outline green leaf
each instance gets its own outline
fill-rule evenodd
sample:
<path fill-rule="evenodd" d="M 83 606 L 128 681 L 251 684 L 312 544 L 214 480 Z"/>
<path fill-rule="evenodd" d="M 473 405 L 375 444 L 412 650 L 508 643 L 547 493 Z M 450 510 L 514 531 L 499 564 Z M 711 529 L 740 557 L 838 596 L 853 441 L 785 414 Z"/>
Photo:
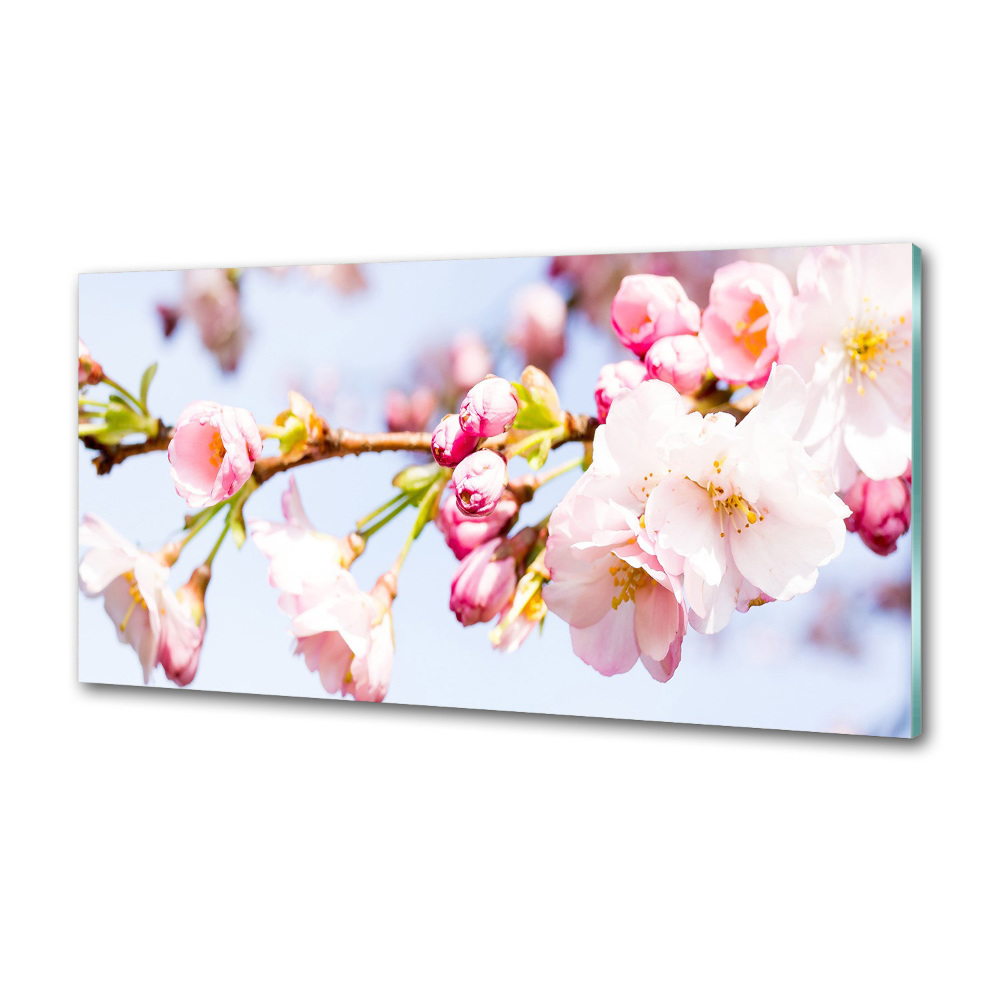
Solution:
<path fill-rule="evenodd" d="M 147 405 L 147 399 L 149 388 L 158 368 L 158 364 L 155 362 L 146 368 L 141 377 L 139 393 L 139 399 L 144 410 Z"/>
<path fill-rule="evenodd" d="M 537 430 L 554 429 L 560 426 L 560 421 L 545 404 L 534 402 L 528 402 L 519 409 L 513 425 L 515 429 L 528 430 Z"/>
<path fill-rule="evenodd" d="M 120 395 L 113 393 L 109 395 L 109 402 L 117 404 L 119 407 L 123 407 L 131 412 L 136 412 L 133 404 L 129 401 Z"/>
<path fill-rule="evenodd" d="M 443 483 L 435 473 L 436 483 L 427 488 L 421 500 L 413 530 L 413 538 L 417 537 L 429 521 L 435 516 L 437 503 L 443 488 Z"/>
<path fill-rule="evenodd" d="M 419 495 L 421 496 L 440 475 L 441 471 L 439 466 L 435 463 L 422 464 L 409 466 L 400 471 L 392 481 L 392 485 L 412 496 Z"/>
<path fill-rule="evenodd" d="M 533 470 L 538 471 L 545 463 L 549 454 L 551 443 L 551 438 L 545 437 L 535 446 L 523 454 L 529 465 Z"/>
<path fill-rule="evenodd" d="M 245 522 L 242 511 L 242 505 L 239 506 L 239 510 L 235 504 L 231 509 L 228 516 L 230 532 L 238 548 L 242 547 L 246 540 L 247 535 Z"/>
<path fill-rule="evenodd" d="M 512 382 L 511 384 L 518 396 L 520 401 L 523 403 L 531 403 L 531 397 L 529 392 L 525 386 L 517 382 Z"/>

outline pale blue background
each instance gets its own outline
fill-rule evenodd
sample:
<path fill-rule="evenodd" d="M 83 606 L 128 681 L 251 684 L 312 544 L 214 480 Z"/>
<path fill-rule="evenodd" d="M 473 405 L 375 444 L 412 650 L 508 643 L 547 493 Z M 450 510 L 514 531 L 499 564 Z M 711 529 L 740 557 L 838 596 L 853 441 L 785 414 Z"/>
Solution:
<path fill-rule="evenodd" d="M 433 527 L 418 540 L 403 570 L 393 611 L 397 646 L 389 702 L 885 735 L 908 735 L 910 715 L 910 618 L 906 613 L 878 611 L 873 594 L 881 583 L 909 581 L 910 551 L 908 536 L 894 555 L 882 560 L 849 535 L 844 555 L 822 571 L 816 590 L 790 603 L 752 609 L 714 638 L 688 632 L 680 668 L 668 685 L 657 684 L 640 665 L 626 675 L 605 679 L 572 655 L 566 624 L 550 613 L 542 636 L 533 635 L 515 655 L 496 653 L 489 645 L 486 625 L 463 630 L 448 610 L 449 581 L 457 563 Z M 287 405 L 287 388 L 293 383 L 314 400 L 330 422 L 362 430 L 383 429 L 384 392 L 389 385 L 411 386 L 413 368 L 423 353 L 446 345 L 457 329 L 474 326 L 499 347 L 512 296 L 525 283 L 545 277 L 548 258 L 364 265 L 368 291 L 348 297 L 296 273 L 281 278 L 254 268 L 243 277 L 243 310 L 254 333 L 237 375 L 222 375 L 191 324 L 183 321 L 170 341 L 164 341 L 154 303 L 180 300 L 180 272 L 83 275 L 80 279 L 80 334 L 111 376 L 134 390 L 144 367 L 155 359 L 161 367 L 150 394 L 150 409 L 172 423 L 185 403 L 200 397 L 247 407 L 264 424 Z M 217 558 L 207 601 L 209 626 L 194 688 L 329 698 L 301 659 L 293 656 L 285 618 L 267 581 L 266 561 L 250 541 L 240 551 L 228 541 Z M 94 511 L 143 548 L 158 548 L 180 525 L 187 508 L 174 493 L 164 453 L 131 459 L 98 479 L 81 450 L 80 512 Z M 319 530 L 343 535 L 361 515 L 391 496 L 389 479 L 406 461 L 398 455 L 367 456 L 322 462 L 295 472 L 307 513 Z M 80 679 L 91 682 L 141 685 L 141 673 L 132 649 L 119 643 L 100 602 L 80 598 Z M 599 364 L 624 356 L 611 335 L 574 317 L 569 332 L 570 350 L 554 377 L 568 409 L 593 412 L 593 386 Z M 373 539 L 354 571 L 366 587 L 392 563 L 406 528 L 403 516 Z M 249 500 L 247 515 L 277 520 L 284 477 L 276 477 Z M 568 483 L 568 476 L 543 489 L 521 520 L 530 524 L 548 512 Z M 215 540 L 210 527 L 191 546 L 174 571 L 178 587 Z M 809 632 L 822 620 L 854 650 L 808 640 Z M 497 371 L 513 379 L 519 371 L 515 357 L 501 356 Z M 153 684 L 168 684 L 158 669 Z"/>

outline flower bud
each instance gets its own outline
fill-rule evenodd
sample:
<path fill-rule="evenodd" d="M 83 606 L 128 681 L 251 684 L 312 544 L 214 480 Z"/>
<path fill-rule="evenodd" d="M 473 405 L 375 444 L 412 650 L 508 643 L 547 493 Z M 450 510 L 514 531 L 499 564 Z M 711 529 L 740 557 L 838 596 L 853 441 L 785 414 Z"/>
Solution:
<path fill-rule="evenodd" d="M 488 621 L 496 616 L 512 601 L 516 586 L 515 560 L 511 557 L 495 560 L 493 557 L 502 540 L 497 538 L 475 549 L 462 560 L 452 580 L 450 608 L 464 627 Z"/>
<path fill-rule="evenodd" d="M 174 332 L 182 316 L 180 309 L 174 306 L 163 304 L 157 304 L 156 310 L 162 325 L 163 336 L 168 339 Z"/>
<path fill-rule="evenodd" d="M 457 466 L 453 477 L 458 508 L 462 513 L 472 517 L 485 517 L 494 512 L 504 494 L 504 489 L 507 483 L 507 463 L 499 454 L 488 450 L 481 450 L 470 455 Z"/>
<path fill-rule="evenodd" d="M 447 544 L 457 558 L 462 559 L 479 546 L 497 537 L 512 524 L 517 517 L 520 505 L 510 491 L 506 491 L 492 513 L 484 517 L 471 517 L 461 512 L 453 485 L 449 486 L 441 501 L 435 523 L 443 535 Z"/>
<path fill-rule="evenodd" d="M 471 330 L 464 330 L 457 335 L 450 349 L 450 369 L 451 379 L 458 391 L 465 392 L 488 374 L 491 366 L 491 358 L 489 350 L 478 333 Z"/>
<path fill-rule="evenodd" d="M 392 432 L 423 431 L 434 412 L 438 400 L 434 392 L 426 386 L 420 386 L 410 396 L 397 389 L 390 390 L 386 398 L 385 416 L 387 429 Z"/>
<path fill-rule="evenodd" d="M 853 512 L 846 520 L 846 526 L 849 531 L 858 533 L 865 545 L 878 554 L 885 556 L 895 551 L 898 538 L 909 529 L 911 517 L 911 492 L 908 478 L 911 474 L 909 468 L 903 477 L 884 480 L 872 480 L 860 473 L 843 498 Z"/>
<path fill-rule="evenodd" d="M 188 582 L 177 591 L 176 602 L 166 601 L 162 616 L 158 659 L 168 679 L 180 686 L 186 686 L 192 682 L 196 674 L 207 624 L 204 599 L 206 590 L 211 577 L 211 568 L 207 565 L 201 565 L 194 570 Z"/>
<path fill-rule="evenodd" d="M 448 414 L 440 421 L 432 434 L 431 441 L 432 454 L 437 464 L 446 468 L 453 468 L 475 451 L 479 437 L 467 434 L 462 430 L 459 417 L 455 414 Z"/>
<path fill-rule="evenodd" d="M 192 507 L 208 507 L 232 497 L 249 479 L 262 449 L 260 433 L 252 416 L 247 410 L 205 401 L 191 403 L 182 411 L 168 449 L 168 459 L 177 493 Z"/>
<path fill-rule="evenodd" d="M 567 311 L 565 300 L 554 288 L 544 283 L 536 283 L 523 288 L 514 299 L 508 342 L 521 351 L 527 364 L 543 369 L 550 369 L 565 353 L 565 330 Z"/>
<path fill-rule="evenodd" d="M 488 376 L 471 388 L 462 403 L 458 414 L 462 428 L 467 434 L 488 437 L 506 432 L 512 425 L 517 414 L 518 406 L 518 396 L 508 380 L 495 376 Z"/>
<path fill-rule="evenodd" d="M 611 311 L 612 324 L 622 344 L 642 358 L 656 340 L 666 336 L 697 333 L 700 326 L 700 309 L 687 296 L 679 282 L 675 278 L 648 274 L 626 275 L 612 302 Z"/>
<path fill-rule="evenodd" d="M 88 348 L 82 340 L 78 338 L 79 342 L 78 373 L 78 389 L 86 385 L 98 385 L 104 377 L 102 366 L 92 358 Z"/>
<path fill-rule="evenodd" d="M 626 360 L 617 363 L 605 365 L 601 368 L 595 389 L 595 399 L 598 417 L 601 423 L 606 421 L 610 407 L 615 398 L 634 388 L 647 378 L 646 367 L 641 362 L 634 360 Z"/>
<path fill-rule="evenodd" d="M 698 336 L 688 335 L 680 335 L 660 339 L 651 346 L 645 357 L 646 369 L 649 377 L 671 384 L 680 394 L 688 394 L 694 392 L 701 385 L 708 363 L 707 355 Z"/>

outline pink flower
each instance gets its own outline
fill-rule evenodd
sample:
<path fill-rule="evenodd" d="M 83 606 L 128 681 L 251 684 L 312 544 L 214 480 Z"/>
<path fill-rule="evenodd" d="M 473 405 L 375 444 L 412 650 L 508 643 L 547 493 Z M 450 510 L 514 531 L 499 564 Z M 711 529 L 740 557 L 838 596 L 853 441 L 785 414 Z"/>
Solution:
<path fill-rule="evenodd" d="M 642 358 L 655 341 L 666 336 L 697 333 L 700 325 L 700 312 L 697 305 L 689 300 L 679 282 L 674 278 L 648 274 L 634 274 L 624 278 L 612 302 L 611 311 L 612 324 L 623 345 Z"/>
<path fill-rule="evenodd" d="M 546 606 L 569 624 L 574 653 L 604 676 L 628 672 L 639 659 L 652 677 L 662 683 L 670 679 L 678 666 L 687 622 L 678 578 L 639 545 L 641 493 L 609 477 L 586 474 L 577 481 L 550 516 L 545 562 L 552 579 L 543 592 Z"/>
<path fill-rule="evenodd" d="M 188 405 L 181 413 L 168 449 L 168 458 L 177 493 L 193 508 L 208 507 L 230 498 L 246 483 L 262 450 L 260 434 L 251 414 L 245 409 L 199 400 Z"/>
<path fill-rule="evenodd" d="M 203 345 L 213 353 L 224 371 L 234 371 L 242 356 L 249 333 L 242 318 L 237 280 L 234 272 L 226 269 L 192 269 L 184 272 L 184 290 L 180 312 L 195 322 L 199 329 Z"/>
<path fill-rule="evenodd" d="M 349 694 L 358 700 L 381 701 L 386 695 L 392 663 L 393 647 L 390 610 L 396 587 L 392 574 L 382 576 L 371 593 L 363 592 L 347 569 L 365 545 L 358 534 L 342 539 L 318 533 L 305 515 L 294 479 L 281 498 L 286 524 L 253 519 L 247 521 L 254 541 L 269 560 L 269 578 L 271 585 L 282 591 L 278 604 L 291 619 L 291 632 L 297 638 L 296 653 L 303 655 L 310 670 L 317 672 L 327 692 Z"/>
<path fill-rule="evenodd" d="M 301 270 L 307 277 L 327 284 L 343 294 L 351 294 L 364 290 L 366 286 L 366 280 L 360 267 L 355 264 L 332 264 L 330 265 L 312 265 L 302 266 Z"/>
<path fill-rule="evenodd" d="M 508 479 L 506 461 L 494 451 L 482 450 L 469 455 L 456 467 L 453 478 L 458 508 L 462 513 L 472 517 L 485 517 L 493 513 L 503 496 Z"/>
<path fill-rule="evenodd" d="M 125 539 L 100 518 L 87 513 L 81 522 L 80 543 L 91 548 L 80 562 L 79 583 L 82 591 L 88 598 L 103 595 L 105 609 L 115 625 L 119 641 L 129 643 L 138 655 L 143 671 L 144 682 L 149 683 L 160 649 L 162 622 L 161 611 L 169 602 L 177 602 L 167 585 L 170 562 L 177 556 L 168 550 L 155 554 L 142 551 Z"/>
<path fill-rule="evenodd" d="M 891 479 L 903 474 L 911 457 L 912 415 L 912 272 L 911 245 L 888 244 L 810 250 L 798 268 L 798 294 L 789 308 L 788 324 L 783 328 L 780 347 L 782 363 L 792 366 L 808 384 L 807 407 L 797 435 L 810 453 L 831 469 L 837 489 L 849 488 L 859 470 L 873 480 Z"/>
<path fill-rule="evenodd" d="M 645 357 L 645 365 L 649 377 L 671 384 L 680 394 L 691 394 L 701 385 L 708 363 L 708 359 L 699 336 L 687 335 L 679 335 L 658 340 L 651 346 Z"/>
<path fill-rule="evenodd" d="M 82 340 L 78 338 L 79 342 L 78 377 L 78 389 L 88 384 L 93 385 L 100 383 L 103 378 L 103 370 L 101 365 L 93 360 L 88 348 Z"/>
<path fill-rule="evenodd" d="M 211 574 L 210 568 L 205 564 L 196 568 L 188 582 L 177 592 L 176 599 L 165 604 L 163 616 L 158 659 L 167 677 L 180 687 L 192 683 L 198 669 L 200 654 L 207 626 L 204 601 L 205 593 Z"/>
<path fill-rule="evenodd" d="M 464 627 L 490 620 L 498 615 L 513 599 L 517 582 L 514 557 L 509 557 L 495 560 L 494 556 L 503 539 L 495 538 L 471 552 L 462 560 L 452 580 L 450 608 Z"/>
<path fill-rule="evenodd" d="M 671 387 L 652 380 L 634 391 L 612 413 L 600 442 L 595 440 L 594 461 L 587 474 L 599 476 L 612 470 L 643 500 L 641 541 L 664 567 L 681 562 L 685 597 L 696 629 L 709 635 L 725 626 L 734 610 L 745 608 L 767 596 L 783 602 L 813 589 L 820 568 L 839 555 L 844 545 L 846 506 L 834 493 L 825 471 L 792 436 L 801 418 L 806 398 L 806 386 L 791 368 L 778 365 L 771 373 L 759 404 L 738 425 L 728 413 L 685 414 L 683 401 Z"/>
<path fill-rule="evenodd" d="M 526 363 L 548 371 L 565 353 L 565 332 L 567 309 L 565 301 L 561 295 L 547 283 L 536 283 L 523 288 L 516 296 L 513 303 L 508 342 L 522 352 Z"/>
<path fill-rule="evenodd" d="M 297 601 L 307 593 L 321 591 L 348 568 L 365 547 L 360 535 L 338 538 L 317 531 L 306 516 L 294 476 L 289 476 L 288 486 L 280 498 L 285 523 L 248 518 L 247 523 L 252 539 L 269 561 L 269 581 L 272 586 L 282 591 L 281 608 L 291 615 L 298 614 L 303 606 Z"/>
<path fill-rule="evenodd" d="M 471 517 L 461 512 L 453 483 L 449 487 L 441 501 L 435 523 L 444 536 L 446 542 L 457 558 L 462 559 L 479 546 L 495 538 L 509 528 L 518 515 L 519 504 L 510 491 L 506 491 L 492 513 L 484 517 Z"/>
<path fill-rule="evenodd" d="M 772 363 L 778 360 L 779 332 L 792 297 L 792 288 L 786 276 L 772 265 L 741 260 L 717 269 L 710 292 L 709 305 L 702 318 L 701 336 L 714 374 L 732 383 L 745 383 L 759 388 L 766 382 Z"/>
<path fill-rule="evenodd" d="M 431 441 L 432 454 L 437 464 L 447 468 L 453 468 L 475 451 L 479 440 L 477 436 L 466 434 L 462 429 L 459 417 L 455 414 L 448 414 L 440 421 L 432 434 Z"/>
<path fill-rule="evenodd" d="M 423 431 L 431 417 L 437 404 L 436 394 L 429 388 L 420 386 L 410 395 L 396 389 L 390 390 L 386 399 L 386 427 L 392 432 L 410 431 Z"/>
<path fill-rule="evenodd" d="M 470 389 L 462 403 L 459 412 L 459 418 L 462 429 L 466 434 L 484 437 L 491 437 L 505 432 L 512 426 L 518 410 L 518 396 L 510 383 L 505 379 L 495 376 L 488 376 Z"/>
<path fill-rule="evenodd" d="M 647 378 L 647 369 L 641 362 L 629 359 L 624 361 L 605 365 L 601 368 L 595 389 L 595 399 L 598 417 L 602 423 L 606 421 L 612 403 L 615 399 L 633 389 Z"/>
<path fill-rule="evenodd" d="M 328 692 L 349 695 L 360 701 L 381 702 L 387 693 L 391 672 L 394 650 L 391 616 L 391 605 L 396 593 L 396 580 L 393 574 L 383 574 L 369 594 L 361 591 L 352 575 L 345 572 L 338 575 L 323 594 L 310 594 L 305 608 L 292 619 L 291 630 L 297 641 L 296 652 L 302 654 L 310 670 L 318 672 L 323 686 Z"/>
<path fill-rule="evenodd" d="M 861 472 L 843 497 L 852 511 L 846 522 L 847 531 L 857 532 L 867 547 L 879 555 L 885 556 L 895 551 L 899 537 L 908 531 L 911 519 L 911 489 L 908 471 L 906 476 L 884 480 L 871 480 Z"/>
<path fill-rule="evenodd" d="M 450 349 L 451 380 L 460 392 L 465 392 L 489 373 L 492 361 L 489 350 L 477 332 L 465 329 L 456 336 Z"/>

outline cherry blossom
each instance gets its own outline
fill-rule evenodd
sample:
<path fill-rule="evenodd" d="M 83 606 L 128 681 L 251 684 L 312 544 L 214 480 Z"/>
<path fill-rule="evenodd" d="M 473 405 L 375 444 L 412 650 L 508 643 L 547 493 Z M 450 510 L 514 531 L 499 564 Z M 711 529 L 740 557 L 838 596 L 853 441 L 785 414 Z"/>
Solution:
<path fill-rule="evenodd" d="M 842 551 L 848 508 L 834 493 L 825 469 L 792 437 L 805 404 L 806 386 L 792 369 L 776 365 L 758 407 L 738 425 L 728 413 L 689 414 L 657 441 L 655 460 L 636 455 L 636 447 L 615 448 L 615 442 L 635 430 L 638 421 L 650 419 L 650 412 L 676 410 L 673 388 L 653 381 L 634 391 L 612 414 L 617 438 L 608 438 L 609 451 L 635 476 L 634 460 L 648 469 L 643 529 L 661 563 L 681 557 L 684 589 L 695 629 L 712 633 L 725 626 L 733 610 L 743 609 L 768 597 L 783 602 L 814 587 L 819 569 Z"/>
<path fill-rule="evenodd" d="M 206 401 L 190 403 L 180 414 L 168 452 L 168 460 L 177 493 L 193 508 L 208 507 L 230 498 L 246 483 L 262 450 L 260 434 L 251 414 L 244 409 Z"/>
<path fill-rule="evenodd" d="M 755 387 L 763 386 L 778 355 L 779 334 L 792 296 L 791 284 L 783 273 L 771 265 L 742 260 L 717 269 L 709 297 L 709 304 L 702 317 L 701 338 L 708 355 L 709 365 L 715 375 L 732 383 L 747 383 Z"/>
<path fill-rule="evenodd" d="M 664 568 L 653 555 L 639 546 L 641 501 L 634 497 L 624 479 L 593 472 L 593 466 L 570 490 L 551 515 L 545 561 L 552 580 L 543 591 L 546 606 L 569 624 L 574 653 L 602 674 L 608 676 L 629 671 L 639 659 L 655 680 L 667 682 L 678 666 L 687 621 L 678 579 Z"/>
<path fill-rule="evenodd" d="M 858 469 L 871 479 L 888 479 L 903 475 L 911 455 L 912 368 L 912 272 L 910 247 L 897 244 L 811 250 L 799 267 L 797 295 L 789 307 L 788 324 L 780 335 L 781 362 L 791 365 L 809 385 L 807 405 L 798 435 L 808 450 L 831 469 L 837 488 L 849 487 Z"/>
<path fill-rule="evenodd" d="M 634 274 L 624 278 L 611 306 L 612 325 L 623 345 L 642 358 L 656 340 L 666 336 L 697 333 L 700 326 L 700 312 L 697 305 L 688 298 L 683 288 L 675 278 L 649 274 Z"/>
<path fill-rule="evenodd" d="M 162 611 L 167 603 L 177 603 L 167 584 L 171 555 L 167 553 L 154 554 L 140 550 L 95 514 L 86 514 L 81 522 L 80 544 L 91 547 L 81 560 L 79 571 L 80 590 L 88 597 L 103 596 L 105 609 L 115 625 L 118 641 L 130 644 L 139 657 L 145 683 L 149 683 L 160 651 Z"/>

